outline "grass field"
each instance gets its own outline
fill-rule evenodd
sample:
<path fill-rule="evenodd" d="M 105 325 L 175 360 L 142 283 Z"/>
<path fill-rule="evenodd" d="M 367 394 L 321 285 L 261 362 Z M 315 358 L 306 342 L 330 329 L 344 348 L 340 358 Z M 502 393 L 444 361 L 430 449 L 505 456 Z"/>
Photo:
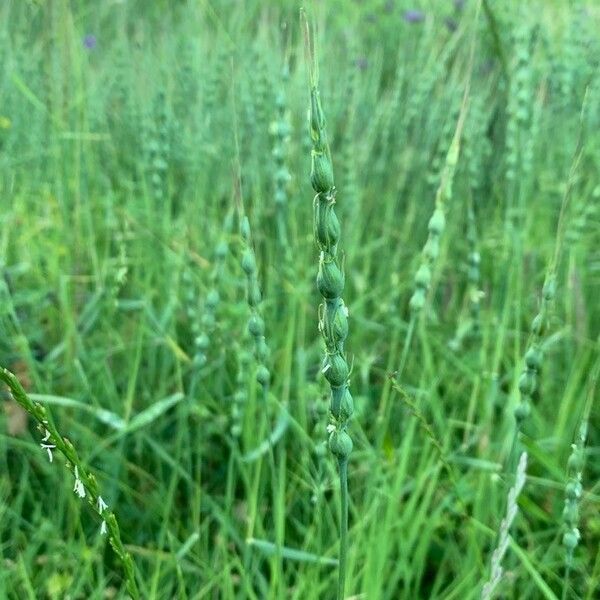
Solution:
<path fill-rule="evenodd" d="M 600 597 L 600 419 L 595 386 L 600 359 L 600 9 L 591 1 L 507 0 L 336 0 L 306 3 L 306 28 L 300 26 L 300 3 L 221 0 L 5 0 L 0 3 L 0 367 L 0 467 L 0 599 L 369 599 L 596 599 Z"/>

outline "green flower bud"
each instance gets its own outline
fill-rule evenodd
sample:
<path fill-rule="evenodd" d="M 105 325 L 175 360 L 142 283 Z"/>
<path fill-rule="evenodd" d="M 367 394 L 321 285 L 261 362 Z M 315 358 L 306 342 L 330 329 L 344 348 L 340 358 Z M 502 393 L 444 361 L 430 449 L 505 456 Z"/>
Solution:
<path fill-rule="evenodd" d="M 348 335 L 348 327 L 347 310 L 342 300 L 340 299 L 326 303 L 324 318 L 324 330 L 327 338 L 336 345 L 342 344 L 346 339 Z"/>
<path fill-rule="evenodd" d="M 255 259 L 254 254 L 250 249 L 246 249 L 243 254 L 241 264 L 243 270 L 248 277 L 256 272 L 256 263 Z"/>
<path fill-rule="evenodd" d="M 530 404 L 526 401 L 522 401 L 515 409 L 514 413 L 518 426 L 529 416 L 530 412 Z"/>
<path fill-rule="evenodd" d="M 480 256 L 479 252 L 475 251 L 469 254 L 469 264 L 474 267 L 478 267 L 480 264 Z"/>
<path fill-rule="evenodd" d="M 556 287 L 556 282 L 554 277 L 550 277 L 545 283 L 543 288 L 543 292 L 542 292 L 544 300 L 551 301 L 555 297 Z"/>
<path fill-rule="evenodd" d="M 264 337 L 260 337 L 258 341 L 256 347 L 256 354 L 259 360 L 263 362 L 267 360 L 269 355 L 269 351 L 268 346 Z"/>
<path fill-rule="evenodd" d="M 328 354 L 325 359 L 324 367 L 322 371 L 330 385 L 335 387 L 344 385 L 348 379 L 349 373 L 349 367 L 344 357 L 340 354 L 334 353 L 336 354 Z"/>
<path fill-rule="evenodd" d="M 565 487 L 565 491 L 566 497 L 570 500 L 575 500 L 579 499 L 582 493 L 582 487 L 580 482 L 576 481 L 569 481 Z"/>
<path fill-rule="evenodd" d="M 347 420 L 351 418 L 354 412 L 354 401 L 349 389 L 346 386 L 345 391 L 340 404 L 339 417 L 344 420 Z"/>
<path fill-rule="evenodd" d="M 241 222 L 240 227 L 240 232 L 242 237 L 246 243 L 248 243 L 250 239 L 251 232 L 249 220 L 247 216 L 244 216 Z"/>
<path fill-rule="evenodd" d="M 413 294 L 410 300 L 409 305 L 410 310 L 416 313 L 420 311 L 424 307 L 425 301 L 425 293 L 423 288 L 417 288 Z"/>
<path fill-rule="evenodd" d="M 318 193 L 322 193 L 330 191 L 334 186 L 333 169 L 330 157 L 327 152 L 313 150 L 311 154 L 311 173 L 310 175 L 312 188 Z"/>
<path fill-rule="evenodd" d="M 536 385 L 536 381 L 535 374 L 531 371 L 527 371 L 523 372 L 519 380 L 518 385 L 520 393 L 526 396 L 530 396 L 535 391 Z"/>
<path fill-rule="evenodd" d="M 319 244 L 325 248 L 330 248 L 338 243 L 341 233 L 339 221 L 333 209 L 333 203 L 326 198 L 318 197 L 315 202 L 314 213 L 315 235 Z"/>
<path fill-rule="evenodd" d="M 534 318 L 532 322 L 531 330 L 534 335 L 539 336 L 543 334 L 545 328 L 545 324 L 543 315 L 539 312 Z"/>
<path fill-rule="evenodd" d="M 210 341 L 208 335 L 204 334 L 199 335 L 201 336 L 196 337 L 195 341 L 195 345 L 198 350 L 202 351 L 206 351 L 210 345 Z"/>
<path fill-rule="evenodd" d="M 575 527 L 578 521 L 579 517 L 579 512 L 578 508 L 577 503 L 573 502 L 568 502 L 563 511 L 563 521 L 570 527 Z"/>
<path fill-rule="evenodd" d="M 580 473 L 583 469 L 583 457 L 581 451 L 575 449 L 573 453 L 569 457 L 568 461 L 567 466 L 569 472 L 575 474 Z"/>
<path fill-rule="evenodd" d="M 264 387 L 268 385 L 270 381 L 270 373 L 267 367 L 263 365 L 260 365 L 257 370 L 256 379 L 259 384 Z"/>
<path fill-rule="evenodd" d="M 434 212 L 428 223 L 428 229 L 430 233 L 434 235 L 439 237 L 443 233 L 445 226 L 446 221 L 445 216 L 443 210 L 439 207 L 437 207 Z"/>
<path fill-rule="evenodd" d="M 214 310 L 217 306 L 220 300 L 219 292 L 215 289 L 211 289 L 207 295 L 206 300 L 206 307 L 211 310 Z"/>
<path fill-rule="evenodd" d="M 255 307 L 259 305 L 261 301 L 261 293 L 260 288 L 257 282 L 254 280 L 249 283 L 247 290 L 247 301 L 250 307 Z"/>
<path fill-rule="evenodd" d="M 228 250 L 228 246 L 226 242 L 224 241 L 220 241 L 217 245 L 215 249 L 215 255 L 216 259 L 221 260 L 222 260 L 227 256 Z"/>
<path fill-rule="evenodd" d="M 215 315 L 211 312 L 205 312 L 202 316 L 201 321 L 203 326 L 207 329 L 211 329 L 215 326 L 216 322 Z"/>
<path fill-rule="evenodd" d="M 563 536 L 563 544 L 570 553 L 577 547 L 579 540 L 580 535 L 577 528 L 574 528 L 566 532 Z"/>
<path fill-rule="evenodd" d="M 439 254 L 439 238 L 436 236 L 430 236 L 426 243 L 423 251 L 425 256 L 432 262 L 436 260 Z"/>
<path fill-rule="evenodd" d="M 260 316 L 255 314 L 250 317 L 248 324 L 248 330 L 251 335 L 255 337 L 259 337 L 264 335 L 265 327 L 264 320 Z"/>
<path fill-rule="evenodd" d="M 317 286 L 319 291 L 324 298 L 332 300 L 341 296 L 344 286 L 344 275 L 334 260 L 322 260 L 320 261 L 317 279 Z"/>
<path fill-rule="evenodd" d="M 331 388 L 330 409 L 331 412 L 336 419 L 340 419 L 340 412 L 343 398 L 347 389 L 346 381 L 344 384 L 340 386 Z"/>
<path fill-rule="evenodd" d="M 538 348 L 532 345 L 527 351 L 525 355 L 525 362 L 528 368 L 532 370 L 537 372 L 540 370 L 543 358 L 543 352 Z"/>
<path fill-rule="evenodd" d="M 277 189 L 275 192 L 274 196 L 274 200 L 276 205 L 281 206 L 285 204 L 286 202 L 287 197 L 285 191 L 281 189 Z"/>
<path fill-rule="evenodd" d="M 431 270 L 427 264 L 423 263 L 418 269 L 414 279 L 416 286 L 420 288 L 426 289 L 429 287 L 431 280 Z"/>
<path fill-rule="evenodd" d="M 329 450 L 339 459 L 347 459 L 353 448 L 353 444 L 349 435 L 344 431 L 336 431 L 331 432 L 329 439 Z"/>

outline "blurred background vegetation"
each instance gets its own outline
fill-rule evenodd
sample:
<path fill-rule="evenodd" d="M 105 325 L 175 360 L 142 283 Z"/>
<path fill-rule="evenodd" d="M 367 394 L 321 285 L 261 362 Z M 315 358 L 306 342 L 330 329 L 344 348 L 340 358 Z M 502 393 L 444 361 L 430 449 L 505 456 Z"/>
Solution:
<path fill-rule="evenodd" d="M 27 391 L 52 409 L 56 423 L 97 476 L 136 563 L 143 598 L 332 598 L 336 580 L 338 497 L 335 463 L 325 449 L 328 391 L 320 371 L 322 348 L 317 329 L 316 250 L 312 238 L 308 93 L 297 2 L 3 0 L 0 11 L 0 363 L 17 373 Z M 350 546 L 348 594 L 358 598 L 479 598 L 512 480 L 505 473 L 528 334 L 555 245 L 557 221 L 579 135 L 584 145 L 573 179 L 543 369 L 522 441 L 531 458 L 503 589 L 506 598 L 560 598 L 564 587 L 563 508 L 567 461 L 592 381 L 600 331 L 600 79 L 600 10 L 594 2 L 487 0 L 477 18 L 474 0 L 312 2 L 306 7 L 317 26 L 321 88 L 336 175 L 350 323 L 355 450 L 350 463 Z M 50 465 L 34 425 L 6 393 L 0 417 L 0 598 L 124 598 L 119 565 L 89 511 L 76 495 L 60 457 Z M 446 207 L 447 225 L 426 306 L 400 381 L 417 405 L 417 416 L 392 388 L 388 375 L 398 369 L 410 314 L 408 305 L 442 169 L 469 76 L 470 99 L 452 197 Z M 596 598 L 600 583 L 599 411 L 592 409 L 580 520 L 581 538 L 567 589 L 571 598 Z M 262 294 L 271 384 L 268 402 L 261 401 L 250 339 L 239 226 L 241 211 L 249 217 Z M 480 298 L 477 331 L 469 308 L 474 284 Z M 482 260 L 473 277 L 467 260 L 474 244 Z M 470 42 L 477 44 L 474 63 L 469 65 Z"/>

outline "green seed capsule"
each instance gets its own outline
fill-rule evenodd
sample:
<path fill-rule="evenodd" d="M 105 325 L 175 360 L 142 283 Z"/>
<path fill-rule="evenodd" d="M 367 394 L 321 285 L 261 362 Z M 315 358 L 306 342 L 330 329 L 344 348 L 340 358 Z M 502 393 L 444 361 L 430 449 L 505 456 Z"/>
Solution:
<path fill-rule="evenodd" d="M 431 280 L 431 270 L 427 264 L 421 264 L 415 276 L 415 285 L 420 288 L 426 289 L 429 287 Z"/>
<path fill-rule="evenodd" d="M 347 459 L 353 448 L 353 444 L 349 435 L 344 431 L 335 431 L 330 434 L 329 443 L 330 451 L 339 459 Z"/>
<path fill-rule="evenodd" d="M 222 260 L 227 256 L 228 250 L 228 246 L 226 242 L 222 241 L 217 244 L 215 251 L 215 255 L 216 259 L 221 260 Z"/>
<path fill-rule="evenodd" d="M 338 299 L 331 302 L 327 302 L 324 315 L 324 330 L 328 339 L 336 345 L 343 344 L 348 335 L 348 327 L 347 310 L 342 300 Z"/>
<path fill-rule="evenodd" d="M 346 420 L 350 419 L 354 412 L 354 401 L 349 389 L 345 387 L 345 392 L 343 396 L 340 404 L 339 415 L 341 419 Z"/>
<path fill-rule="evenodd" d="M 341 296 L 344 286 L 344 276 L 334 260 L 321 260 L 317 277 L 317 286 L 319 291 L 324 298 L 332 300 Z"/>
<path fill-rule="evenodd" d="M 580 498 L 582 492 L 582 488 L 581 483 L 574 481 L 569 481 L 565 487 L 565 491 L 566 497 L 570 500 L 576 500 Z"/>
<path fill-rule="evenodd" d="M 577 547 L 579 540 L 580 535 L 578 529 L 574 528 L 563 535 L 563 544 L 567 549 L 567 550 L 571 552 Z"/>
<path fill-rule="evenodd" d="M 250 239 L 251 232 L 249 220 L 247 216 L 244 216 L 241 223 L 240 228 L 240 232 L 242 237 L 246 243 L 248 243 Z"/>
<path fill-rule="evenodd" d="M 261 294 L 260 288 L 257 282 L 254 280 L 249 283 L 247 290 L 247 301 L 250 307 L 255 307 L 259 305 L 262 299 Z"/>
<path fill-rule="evenodd" d="M 277 189 L 275 192 L 274 196 L 274 200 L 276 205 L 279 206 L 285 205 L 287 198 L 285 191 L 281 189 Z"/>
<path fill-rule="evenodd" d="M 556 287 L 556 282 L 554 277 L 551 277 L 544 285 L 542 294 L 545 301 L 551 301 L 555 297 Z"/>
<path fill-rule="evenodd" d="M 570 456 L 568 460 L 567 467 L 569 471 L 574 474 L 580 473 L 583 469 L 583 458 L 582 454 L 579 450 L 575 450 Z"/>
<path fill-rule="evenodd" d="M 314 210 L 314 219 L 315 233 L 318 243 L 325 248 L 330 248 L 338 243 L 341 233 L 339 221 L 334 211 L 332 202 L 326 198 L 318 197 L 315 203 Z"/>
<path fill-rule="evenodd" d="M 435 235 L 440 236 L 444 230 L 446 221 L 443 211 L 440 207 L 437 207 L 429 221 L 428 226 L 428 231 Z"/>
<path fill-rule="evenodd" d="M 534 318 L 532 322 L 531 330 L 534 335 L 539 336 L 543 334 L 545 326 L 544 318 L 540 312 Z"/>
<path fill-rule="evenodd" d="M 568 502 L 563 511 L 563 521 L 570 527 L 575 527 L 578 521 L 579 517 L 579 512 L 577 504 L 574 502 Z"/>
<path fill-rule="evenodd" d="M 347 385 L 345 384 L 338 387 L 331 387 L 330 410 L 331 412 L 336 419 L 340 419 L 340 413 L 342 401 L 345 393 L 347 389 Z"/>
<path fill-rule="evenodd" d="M 340 354 L 332 354 L 326 356 L 323 373 L 330 385 L 336 387 L 344 385 L 348 379 L 349 373 L 349 367 L 344 357 Z"/>
<path fill-rule="evenodd" d="M 425 256 L 432 262 L 436 260 L 439 254 L 439 238 L 436 236 L 430 236 L 426 243 L 423 251 Z"/>
<path fill-rule="evenodd" d="M 264 387 L 268 385 L 270 381 L 270 373 L 267 367 L 260 365 L 257 370 L 256 379 L 259 384 Z"/>
<path fill-rule="evenodd" d="M 263 362 L 267 361 L 269 354 L 269 350 L 268 346 L 264 337 L 261 337 L 257 343 L 256 348 L 256 353 L 259 360 Z"/>
<path fill-rule="evenodd" d="M 330 191 L 334 187 L 333 170 L 331 160 L 327 153 L 319 151 L 313 150 L 311 154 L 312 158 L 311 163 L 311 173 L 310 175 L 312 188 L 318 193 L 322 193 Z"/>
<path fill-rule="evenodd" d="M 531 410 L 529 402 L 523 400 L 515 409 L 514 413 L 517 424 L 521 424 L 524 420 L 528 418 Z"/>
<path fill-rule="evenodd" d="M 215 289 L 211 289 L 207 295 L 206 300 L 206 307 L 211 310 L 214 310 L 217 306 L 220 300 L 219 292 Z"/>
<path fill-rule="evenodd" d="M 207 329 L 211 329 L 215 326 L 216 322 L 215 315 L 211 312 L 205 312 L 202 316 L 201 321 L 203 326 Z"/>
<path fill-rule="evenodd" d="M 248 277 L 256 272 L 256 263 L 255 258 L 253 253 L 250 249 L 246 249 L 243 254 L 241 264 L 243 270 Z"/>
<path fill-rule="evenodd" d="M 528 368 L 532 370 L 537 372 L 540 370 L 543 358 L 543 352 L 538 348 L 532 345 L 528 350 L 525 355 L 525 362 Z"/>
<path fill-rule="evenodd" d="M 198 350 L 202 351 L 206 351 L 210 345 L 210 341 L 208 335 L 204 334 L 199 335 L 201 336 L 196 337 L 195 341 L 195 345 Z"/>
<path fill-rule="evenodd" d="M 409 305 L 410 310 L 416 313 L 420 311 L 423 307 L 425 303 L 425 294 L 423 288 L 417 288 L 413 294 L 410 300 Z"/>
<path fill-rule="evenodd" d="M 248 325 L 248 330 L 251 335 L 255 337 L 259 337 L 264 335 L 265 328 L 265 324 L 263 319 L 258 315 L 252 315 L 249 320 Z"/>
<path fill-rule="evenodd" d="M 518 385 L 520 393 L 526 396 L 530 396 L 535 391 L 536 385 L 536 381 L 535 374 L 530 371 L 525 371 L 521 376 L 519 380 Z"/>

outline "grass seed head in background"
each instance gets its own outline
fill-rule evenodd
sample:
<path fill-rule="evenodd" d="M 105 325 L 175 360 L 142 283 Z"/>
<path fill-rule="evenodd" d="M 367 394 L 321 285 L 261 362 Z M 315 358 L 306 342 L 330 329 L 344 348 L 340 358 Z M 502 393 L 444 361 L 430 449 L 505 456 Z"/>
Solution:
<path fill-rule="evenodd" d="M 510 536 L 510 530 L 518 512 L 518 499 L 526 481 L 527 453 L 523 452 L 520 457 L 517 467 L 514 484 L 509 491 L 507 499 L 507 507 L 505 516 L 500 525 L 497 545 L 492 555 L 491 560 L 490 577 L 483 587 L 481 595 L 481 600 L 490 600 L 495 596 L 496 590 L 501 582 L 503 573 L 502 563 L 509 546 Z"/>
<path fill-rule="evenodd" d="M 59 451 L 67 461 L 66 466 L 74 474 L 74 485 L 73 490 L 79 498 L 83 499 L 87 498 L 90 505 L 101 520 L 100 535 L 107 534 L 112 547 L 121 562 L 127 589 L 133 600 L 137 600 L 141 598 L 136 580 L 134 563 L 130 554 L 125 548 L 121 539 L 119 526 L 115 515 L 100 494 L 99 486 L 95 477 L 85 467 L 73 445 L 68 439 L 60 434 L 46 408 L 39 403 L 31 400 L 14 374 L 0 366 L 0 380 L 7 386 L 14 400 L 30 415 L 37 421 L 39 429 L 43 434 L 40 445 L 41 449 L 47 453 L 49 461 L 53 463 L 53 451 Z"/>

